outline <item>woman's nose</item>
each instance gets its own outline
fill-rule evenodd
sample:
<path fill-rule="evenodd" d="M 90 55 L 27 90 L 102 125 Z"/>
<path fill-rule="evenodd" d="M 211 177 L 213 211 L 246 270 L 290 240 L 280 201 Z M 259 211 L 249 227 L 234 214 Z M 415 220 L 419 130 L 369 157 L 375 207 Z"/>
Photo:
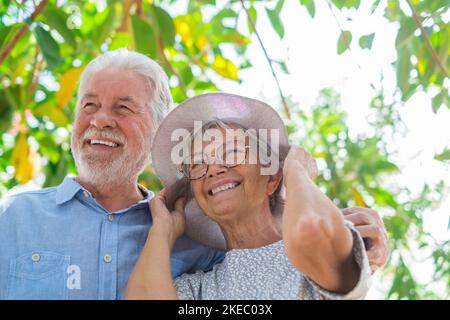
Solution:
<path fill-rule="evenodd" d="M 112 114 L 110 113 L 106 110 L 101 110 L 104 108 L 100 108 L 98 111 L 93 114 L 90 123 L 93 127 L 94 126 L 99 129 L 110 128 L 115 128 L 116 126 L 116 122 Z"/>
<path fill-rule="evenodd" d="M 218 175 L 223 174 L 227 172 L 228 168 L 222 165 L 218 164 L 210 164 L 208 167 L 208 169 L 206 175 L 209 177 L 213 177 Z"/>

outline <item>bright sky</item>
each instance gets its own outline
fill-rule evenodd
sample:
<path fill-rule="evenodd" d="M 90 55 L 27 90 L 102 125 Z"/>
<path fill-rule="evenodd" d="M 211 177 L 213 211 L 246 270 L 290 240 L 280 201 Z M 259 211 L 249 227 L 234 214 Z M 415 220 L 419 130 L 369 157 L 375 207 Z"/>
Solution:
<path fill-rule="evenodd" d="M 345 11 L 352 17 L 352 21 L 347 21 L 345 16 L 336 9 L 335 14 L 342 28 L 351 31 L 353 36 L 351 50 L 341 55 L 337 55 L 337 40 L 341 32 L 337 23 L 325 1 L 316 1 L 316 16 L 312 20 L 305 8 L 300 7 L 297 1 L 286 1 L 281 15 L 285 28 L 285 36 L 282 42 L 272 28 L 264 10 L 258 10 L 257 27 L 270 57 L 277 60 L 282 59 L 286 60 L 290 75 L 278 72 L 284 94 L 291 95 L 295 102 L 299 102 L 300 108 L 307 110 L 314 102 L 321 88 L 331 87 L 341 94 L 342 105 L 348 114 L 348 124 L 351 134 L 365 133 L 370 136 L 366 118 L 369 113 L 369 103 L 375 93 L 369 83 L 374 83 L 379 87 L 381 73 L 384 77 L 383 84 L 388 94 L 394 91 L 396 82 L 395 72 L 390 64 L 396 60 L 395 39 L 399 25 L 387 21 L 383 16 L 383 0 L 373 15 L 370 15 L 370 1 L 362 1 L 357 14 L 355 10 Z M 425 183 L 433 184 L 443 179 L 450 180 L 450 165 L 432 159 L 435 154 L 450 146 L 450 109 L 443 107 L 435 115 L 432 111 L 430 98 L 424 93 L 417 93 L 401 108 L 400 115 L 407 129 L 406 136 L 389 137 L 393 140 L 392 147 L 398 151 L 398 156 L 392 159 L 402 170 L 395 180 L 400 185 L 407 186 L 414 192 L 419 193 Z M 278 91 L 264 56 L 255 35 L 247 53 L 254 67 L 239 72 L 239 77 L 243 80 L 242 85 L 226 81 L 219 85 L 222 90 L 272 101 L 277 105 L 279 100 Z M 424 216 L 425 229 L 431 232 L 435 239 L 442 241 L 450 238 L 449 228 L 450 200 L 447 192 L 447 198 L 438 209 L 427 211 Z M 411 267 L 413 273 L 420 282 L 429 282 L 432 269 L 432 261 L 426 260 L 419 263 L 414 263 Z M 359 37 L 376 31 L 371 51 L 359 49 L 358 41 Z M 384 285 L 374 280 L 374 289 L 369 296 L 373 298 L 381 298 L 385 295 L 376 289 Z M 246 24 L 241 24 L 242 31 L 246 33 Z"/>

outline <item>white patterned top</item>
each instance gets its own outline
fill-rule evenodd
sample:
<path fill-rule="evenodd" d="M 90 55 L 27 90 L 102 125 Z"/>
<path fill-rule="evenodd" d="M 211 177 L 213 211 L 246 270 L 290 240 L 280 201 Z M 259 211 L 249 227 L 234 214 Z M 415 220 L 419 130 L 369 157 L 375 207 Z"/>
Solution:
<path fill-rule="evenodd" d="M 284 244 L 282 240 L 260 248 L 252 249 L 235 249 L 227 252 L 224 261 L 214 266 L 212 270 L 208 272 L 198 271 L 192 274 L 184 274 L 175 279 L 175 286 L 177 291 L 178 299 L 187 300 L 208 300 L 213 299 L 228 300 L 232 299 L 237 300 L 274 300 L 278 299 L 289 300 L 299 300 L 346 299 L 363 299 L 368 291 L 370 276 L 371 272 L 363 241 L 351 222 L 346 221 L 346 225 L 350 228 L 353 236 L 353 255 L 361 271 L 357 285 L 347 294 L 338 294 L 327 291 L 322 288 L 300 272 L 290 263 L 284 249 Z"/>

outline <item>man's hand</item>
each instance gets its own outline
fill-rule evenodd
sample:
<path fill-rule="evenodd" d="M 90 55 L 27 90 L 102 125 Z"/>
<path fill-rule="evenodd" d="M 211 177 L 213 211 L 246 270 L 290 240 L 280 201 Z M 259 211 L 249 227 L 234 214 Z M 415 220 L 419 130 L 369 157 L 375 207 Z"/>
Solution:
<path fill-rule="evenodd" d="M 384 224 L 379 214 L 373 209 L 361 207 L 354 207 L 348 208 L 342 210 L 345 219 L 351 221 L 365 241 L 366 246 L 366 250 L 371 268 L 373 273 L 384 265 L 387 259 L 389 250 L 389 242 Z"/>

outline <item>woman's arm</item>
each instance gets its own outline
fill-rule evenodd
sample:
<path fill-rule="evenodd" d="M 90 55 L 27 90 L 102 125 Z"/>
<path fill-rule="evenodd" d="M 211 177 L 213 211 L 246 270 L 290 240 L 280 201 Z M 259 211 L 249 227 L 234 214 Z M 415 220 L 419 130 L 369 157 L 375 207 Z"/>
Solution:
<path fill-rule="evenodd" d="M 163 300 L 176 299 L 177 296 L 171 275 L 170 264 L 170 256 L 172 248 L 175 242 L 182 234 L 184 230 L 184 199 L 179 199 L 175 205 L 175 210 L 171 213 L 166 209 L 164 190 L 153 198 L 150 203 L 153 224 L 150 230 L 146 243 L 131 275 L 128 282 L 124 298 L 127 299 L 159 299 Z"/>
<path fill-rule="evenodd" d="M 303 149 L 293 146 L 286 159 L 283 171 L 286 190 L 286 200 L 283 218 L 283 237 L 285 242 L 288 258 L 295 267 L 323 288 L 336 293 L 346 293 L 353 289 L 358 282 L 360 271 L 352 255 L 353 239 L 350 230 L 345 226 L 343 215 L 330 199 L 321 192 L 308 175 L 307 166 L 311 159 L 308 153 Z"/>

